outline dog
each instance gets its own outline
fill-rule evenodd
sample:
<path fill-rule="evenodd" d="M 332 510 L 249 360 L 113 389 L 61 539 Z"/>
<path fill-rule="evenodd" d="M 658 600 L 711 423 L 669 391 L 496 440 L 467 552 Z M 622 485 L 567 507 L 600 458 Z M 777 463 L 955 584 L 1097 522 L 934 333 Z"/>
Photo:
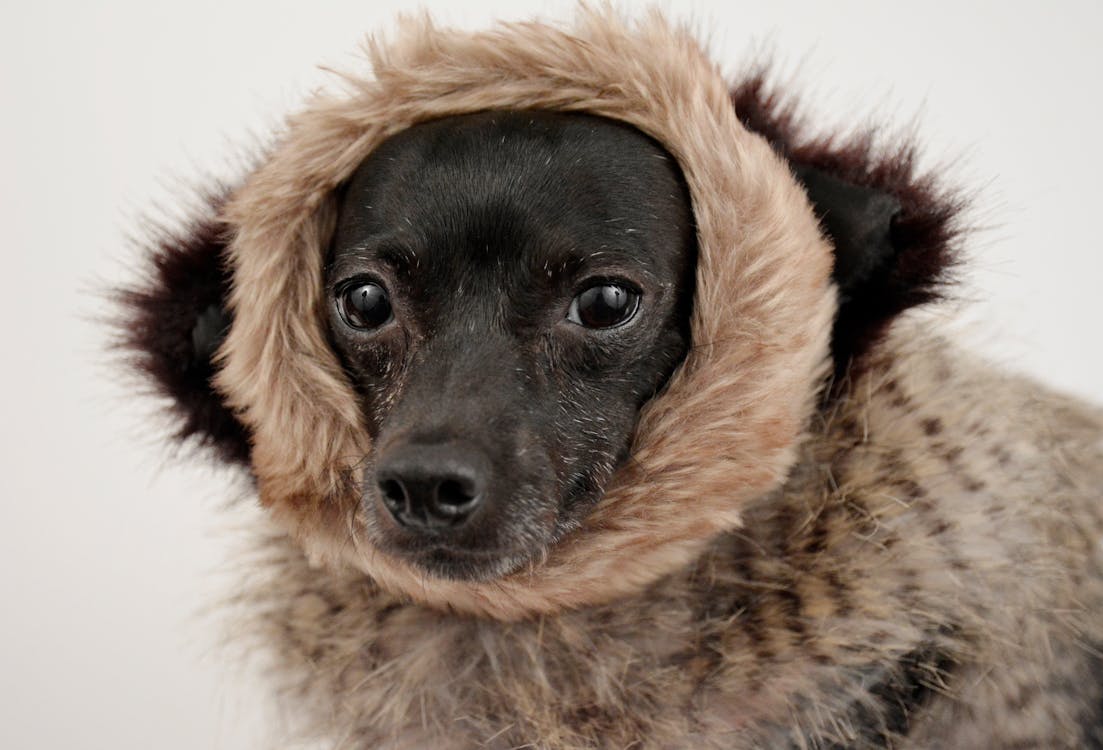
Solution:
<path fill-rule="evenodd" d="M 573 27 L 510 23 L 486 32 L 442 30 L 421 19 L 372 49 L 371 73 L 309 103 L 237 185 L 211 194 L 192 224 L 154 238 L 148 279 L 124 293 L 123 342 L 177 416 L 177 437 L 202 443 L 249 474 L 270 524 L 256 524 L 250 573 L 235 592 L 239 631 L 256 648 L 302 737 L 355 748 L 468 750 L 877 748 L 1103 747 L 1101 664 L 1103 593 L 1103 416 L 1097 408 L 1010 375 L 957 348 L 906 313 L 941 297 L 961 254 L 961 201 L 934 176 L 917 172 L 911 144 L 886 144 L 871 135 L 811 134 L 794 105 L 757 75 L 725 80 L 690 34 L 655 15 L 632 23 L 608 9 L 583 9 Z"/>

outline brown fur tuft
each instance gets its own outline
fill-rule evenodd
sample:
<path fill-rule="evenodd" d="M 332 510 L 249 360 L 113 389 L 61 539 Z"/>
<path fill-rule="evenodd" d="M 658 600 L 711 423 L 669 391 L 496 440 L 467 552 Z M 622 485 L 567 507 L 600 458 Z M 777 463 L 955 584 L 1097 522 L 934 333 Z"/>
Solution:
<path fill-rule="evenodd" d="M 880 131 L 869 129 L 848 134 L 816 133 L 796 101 L 769 83 L 769 73 L 760 68 L 741 79 L 732 88 L 731 97 L 739 119 L 746 127 L 766 138 L 776 151 L 796 166 L 817 169 L 855 185 L 872 188 L 898 200 L 900 209 L 893 217 L 890 230 L 895 257 L 843 300 L 833 329 L 832 344 L 840 376 L 851 365 L 861 367 L 863 356 L 877 344 L 894 318 L 910 308 L 938 300 L 953 281 L 953 270 L 960 260 L 960 247 L 967 230 L 962 216 L 968 204 L 962 194 L 941 183 L 935 174 L 917 172 L 918 145 L 908 139 L 887 142 Z"/>
<path fill-rule="evenodd" d="M 115 293 L 117 312 L 113 323 L 117 332 L 116 341 L 131 367 L 139 373 L 168 407 L 176 439 L 211 449 L 216 456 L 227 463 L 249 466 L 249 440 L 247 431 L 213 388 L 213 355 L 231 321 L 224 304 L 229 292 L 230 272 L 224 265 L 224 252 L 229 239 L 229 228 L 218 216 L 230 190 L 217 187 L 198 196 L 198 208 L 189 220 L 176 228 L 150 223 L 143 243 L 148 263 L 142 280 Z"/>

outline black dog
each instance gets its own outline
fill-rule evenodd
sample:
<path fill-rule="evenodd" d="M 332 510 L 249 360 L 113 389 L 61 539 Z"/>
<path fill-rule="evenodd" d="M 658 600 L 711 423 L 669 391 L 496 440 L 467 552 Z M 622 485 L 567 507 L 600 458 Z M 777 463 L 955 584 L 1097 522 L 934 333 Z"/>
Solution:
<path fill-rule="evenodd" d="M 326 272 L 331 341 L 361 397 L 364 417 L 374 440 L 373 464 L 364 474 L 364 509 L 374 543 L 438 576 L 485 580 L 515 570 L 571 529 L 598 499 L 617 464 L 625 458 L 640 407 L 663 386 L 687 351 L 697 247 L 688 190 L 675 160 L 658 144 L 630 126 L 588 115 L 524 111 L 455 116 L 414 126 L 386 141 L 363 162 L 343 190 L 336 232 Z"/>

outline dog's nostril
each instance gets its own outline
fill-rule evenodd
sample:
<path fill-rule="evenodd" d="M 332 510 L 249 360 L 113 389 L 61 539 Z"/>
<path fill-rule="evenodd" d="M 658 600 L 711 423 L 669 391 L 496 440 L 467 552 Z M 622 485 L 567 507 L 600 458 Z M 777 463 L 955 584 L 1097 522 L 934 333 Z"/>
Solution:
<path fill-rule="evenodd" d="M 436 496 L 438 505 L 443 512 L 463 512 L 476 498 L 476 493 L 459 481 L 449 479 L 441 482 L 437 487 Z"/>
<path fill-rule="evenodd" d="M 379 482 L 379 486 L 382 494 L 383 501 L 392 512 L 397 512 L 405 509 L 406 501 L 406 493 L 404 487 L 399 481 L 392 479 L 387 479 Z"/>

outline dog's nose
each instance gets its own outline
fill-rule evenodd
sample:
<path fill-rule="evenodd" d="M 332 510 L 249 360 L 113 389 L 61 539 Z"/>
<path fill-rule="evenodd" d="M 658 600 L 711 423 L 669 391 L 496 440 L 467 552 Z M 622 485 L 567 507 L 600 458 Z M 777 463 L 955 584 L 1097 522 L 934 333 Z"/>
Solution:
<path fill-rule="evenodd" d="M 398 523 L 411 529 L 440 530 L 461 526 L 471 518 L 484 500 L 487 473 L 487 462 L 480 452 L 459 443 L 409 444 L 393 447 L 380 457 L 376 470 L 376 477 L 382 501 Z"/>

